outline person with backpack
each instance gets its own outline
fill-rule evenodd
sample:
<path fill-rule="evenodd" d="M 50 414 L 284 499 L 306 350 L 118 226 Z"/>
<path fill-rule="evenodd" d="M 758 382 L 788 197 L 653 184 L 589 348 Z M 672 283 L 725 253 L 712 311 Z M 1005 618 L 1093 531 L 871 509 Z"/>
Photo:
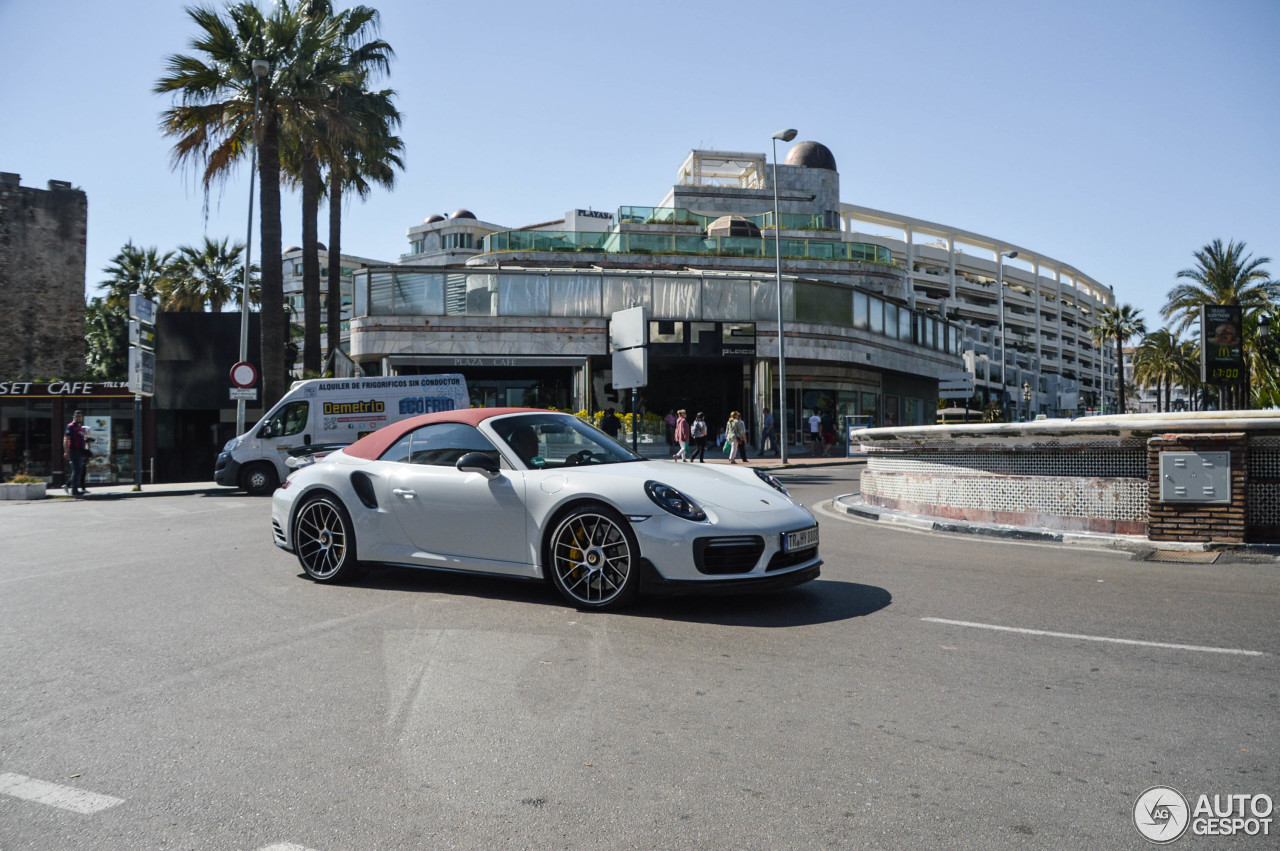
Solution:
<path fill-rule="evenodd" d="M 743 463 L 748 463 L 747 452 L 747 438 L 745 424 L 741 418 L 740 412 L 732 411 L 725 428 L 725 441 L 730 445 L 729 456 L 730 463 L 737 463 L 740 452 Z"/>
<path fill-rule="evenodd" d="M 705 454 L 708 436 L 707 427 L 703 412 L 698 412 L 690 428 L 690 434 L 694 446 L 693 459 L 705 464 Z"/>

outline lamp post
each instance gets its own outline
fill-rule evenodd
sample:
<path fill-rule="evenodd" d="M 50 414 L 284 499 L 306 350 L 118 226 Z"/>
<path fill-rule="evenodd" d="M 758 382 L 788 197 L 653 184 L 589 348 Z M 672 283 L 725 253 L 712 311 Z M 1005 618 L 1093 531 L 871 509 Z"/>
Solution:
<path fill-rule="evenodd" d="M 254 179 L 256 175 L 256 142 L 258 123 L 259 97 L 259 81 L 269 73 L 270 65 L 266 60 L 257 59 L 252 61 L 251 67 L 254 78 L 254 108 L 252 133 L 249 205 L 244 264 L 243 289 L 241 295 L 241 316 L 239 362 L 246 362 L 248 357 L 249 304 L 252 234 L 254 197 Z M 246 400 L 242 398 L 237 400 L 236 434 L 240 435 L 245 433 Z"/>
<path fill-rule="evenodd" d="M 1032 394 L 1029 383 L 1024 381 L 1022 388 L 1022 393 L 1024 402 L 1025 420 L 1030 421 L 1031 419 L 1031 414 L 1030 405 Z"/>
<path fill-rule="evenodd" d="M 1004 295 L 1003 272 L 1004 258 L 1015 259 L 1018 255 L 1017 250 L 1008 252 L 1000 252 L 997 259 L 998 271 L 997 283 L 998 291 L 1000 374 L 1000 394 L 1002 411 L 1005 407 L 1007 379 L 1006 348 L 1005 343 L 1005 318 Z"/>
<path fill-rule="evenodd" d="M 772 171 L 773 177 L 775 254 L 776 266 L 777 300 L 777 327 L 779 374 L 779 393 L 778 414 L 776 418 L 780 462 L 785 465 L 787 461 L 787 419 L 784 341 L 783 291 L 781 273 L 780 232 L 780 215 L 778 198 L 776 141 L 790 142 L 797 136 L 796 129 L 786 129 L 772 135 L 773 156 Z"/>

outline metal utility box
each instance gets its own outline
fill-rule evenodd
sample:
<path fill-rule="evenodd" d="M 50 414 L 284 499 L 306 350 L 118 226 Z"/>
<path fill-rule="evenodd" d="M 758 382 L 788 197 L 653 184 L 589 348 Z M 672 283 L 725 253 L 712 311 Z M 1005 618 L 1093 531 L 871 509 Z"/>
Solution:
<path fill-rule="evenodd" d="M 1231 503 L 1231 483 L 1230 452 L 1161 451 L 1159 455 L 1160 502 L 1176 502 L 1226 504 Z"/>

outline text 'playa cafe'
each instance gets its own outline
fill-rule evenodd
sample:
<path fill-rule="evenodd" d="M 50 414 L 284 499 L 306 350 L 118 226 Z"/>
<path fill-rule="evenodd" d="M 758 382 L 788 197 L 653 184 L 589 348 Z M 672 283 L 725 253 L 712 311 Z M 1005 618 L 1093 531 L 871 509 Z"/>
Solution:
<path fill-rule="evenodd" d="M 835 158 L 823 144 L 801 141 L 777 167 L 777 223 L 771 170 L 763 153 L 692 150 L 678 169 L 677 180 L 657 206 L 571 211 L 560 219 L 513 230 L 478 219 L 467 210 L 432 216 L 407 231 L 412 250 L 395 265 L 371 266 L 356 272 L 347 352 L 367 374 L 464 373 L 476 404 L 523 404 L 573 409 L 627 408 L 627 395 L 612 388 L 608 322 L 613 312 L 642 304 L 650 315 L 649 384 L 641 393 L 646 410 L 697 409 L 718 420 L 740 409 L 754 427 L 763 407 L 777 408 L 778 337 L 775 226 L 780 226 L 788 429 L 793 436 L 813 410 L 868 416 L 877 425 L 933 423 L 940 376 L 977 365 L 979 391 L 995 399 L 1033 380 L 1039 409 L 1052 413 L 1088 385 L 1097 360 L 1081 338 L 1091 312 L 1108 302 L 1110 291 L 1080 275 L 1055 273 L 1053 292 L 1037 285 L 1035 296 L 1060 300 L 1031 319 L 1021 296 L 1005 306 L 1020 313 L 1016 334 L 1033 327 L 1054 345 L 1007 346 L 1007 370 L 990 369 L 992 329 L 998 324 L 984 282 L 994 263 L 964 253 L 964 245 L 1005 249 L 995 239 L 903 218 L 903 239 L 855 232 L 856 220 L 893 226 L 897 218 L 841 203 Z M 1064 267 L 1037 255 L 1036 274 Z M 913 245 L 913 229 L 927 236 L 930 244 Z M 935 287 L 938 269 L 950 276 Z"/>

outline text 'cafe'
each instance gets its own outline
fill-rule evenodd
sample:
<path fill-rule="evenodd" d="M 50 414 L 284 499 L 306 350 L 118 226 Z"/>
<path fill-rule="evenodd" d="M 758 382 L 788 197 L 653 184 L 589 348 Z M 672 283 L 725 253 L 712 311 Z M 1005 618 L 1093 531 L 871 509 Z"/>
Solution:
<path fill-rule="evenodd" d="M 49 381 L 0 381 L 0 478 L 7 480 L 20 473 L 42 478 L 52 486 L 61 486 L 68 471 L 62 450 L 63 429 L 77 409 L 85 413 L 84 423 L 93 442 L 89 444 L 92 454 L 87 470 L 87 483 L 92 484 L 130 483 L 134 481 L 134 396 L 124 382 Z M 154 441 L 151 431 L 151 399 L 143 398 L 144 459 L 150 457 L 149 450 Z"/>

